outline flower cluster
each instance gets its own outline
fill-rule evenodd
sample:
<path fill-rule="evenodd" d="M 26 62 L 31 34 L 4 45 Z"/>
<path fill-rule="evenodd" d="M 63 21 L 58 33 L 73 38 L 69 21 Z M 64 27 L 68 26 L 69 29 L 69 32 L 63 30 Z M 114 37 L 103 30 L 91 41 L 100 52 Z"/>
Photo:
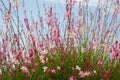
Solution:
<path fill-rule="evenodd" d="M 8 3 L 2 0 L 0 0 L 0 11 L 3 19 L 3 23 L 0 28 L 0 80 L 8 79 L 13 80 L 42 80 L 77 80 L 81 79 L 90 80 L 98 80 L 98 78 L 101 80 L 109 80 L 113 79 L 114 80 L 119 79 L 120 71 L 120 42 L 118 37 L 120 30 L 119 16 L 120 9 L 120 5 L 119 0 L 112 0 L 110 5 L 109 0 L 104 0 L 105 2 L 98 1 L 98 5 L 95 11 L 89 6 L 89 0 L 83 0 L 79 3 L 78 0 L 66 0 L 66 5 L 64 5 L 65 9 L 63 17 L 62 16 L 63 22 L 61 19 L 52 5 L 47 7 L 46 6 L 47 4 L 43 5 L 45 10 L 45 15 L 43 16 L 40 15 L 38 0 L 36 2 L 39 17 L 36 18 L 32 16 L 32 11 L 30 16 L 28 16 L 26 6 L 24 0 L 22 0 L 22 5 L 20 0 L 8 0 Z M 21 7 L 22 6 L 24 15 L 21 16 Z"/>

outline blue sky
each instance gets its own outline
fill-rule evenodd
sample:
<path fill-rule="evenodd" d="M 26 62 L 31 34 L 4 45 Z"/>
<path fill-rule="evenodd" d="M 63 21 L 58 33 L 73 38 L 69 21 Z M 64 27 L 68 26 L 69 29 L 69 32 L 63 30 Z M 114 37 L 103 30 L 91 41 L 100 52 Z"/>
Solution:
<path fill-rule="evenodd" d="M 47 5 L 46 6 L 46 7 L 50 6 L 54 7 L 55 10 L 56 8 L 57 14 L 59 16 L 56 16 L 60 19 L 62 19 L 65 12 L 65 0 L 37 0 L 40 8 L 40 12 L 41 16 L 45 16 L 44 7 L 43 9 L 43 4 Z M 38 16 L 37 17 L 38 13 L 37 15 L 38 12 L 37 11 L 36 0 L 25 0 L 23 1 L 25 1 L 25 4 L 27 12 L 27 16 L 30 17 L 31 17 L 31 12 L 32 10 L 32 14 L 36 20 Z M 98 0 L 90 0 L 89 5 L 91 7 L 96 7 L 98 2 Z M 19 9 L 20 15 L 22 18 L 24 16 L 23 13 L 21 6 L 22 8 L 22 2 L 23 0 L 19 0 L 18 0 L 20 5 Z M 8 7 L 8 1 L 7 3 L 8 0 L 3 0 L 6 6 Z M 77 8 L 74 8 L 74 11 L 77 12 Z M 0 15 L 0 20 L 1 22 L 2 21 L 2 17 Z M 79 1 L 84 1 L 82 0 L 76 0 Z M 0 6 L 1 7 L 2 7 L 1 3 Z M 0 23 L 1 24 L 3 23 L 0 22 Z M 10 0 L 11 1 L 13 0 Z"/>
<path fill-rule="evenodd" d="M 44 16 L 45 12 L 44 11 L 43 4 L 47 5 L 46 6 L 46 7 L 49 6 L 55 7 L 57 12 L 58 17 L 61 17 L 59 18 L 63 17 L 65 10 L 65 0 L 38 0 L 38 3 L 40 8 L 40 12 L 41 16 Z M 23 0 L 25 1 L 25 5 L 27 10 L 27 16 L 30 17 L 31 16 L 31 10 L 33 14 L 32 15 L 35 17 L 33 18 L 37 18 L 36 14 L 37 16 L 36 12 L 37 14 L 37 11 L 36 0 Z M 19 0 L 20 7 L 19 8 L 20 16 L 23 16 L 22 10 L 21 6 L 22 8 L 22 0 Z M 97 6 L 95 4 L 99 1 L 97 0 L 90 0 L 90 6 Z M 8 7 L 8 2 L 7 1 L 9 0 L 3 0 L 6 6 Z M 1 17 L 0 15 L 0 22 L 2 18 Z M 79 1 L 83 1 L 81 0 L 76 0 Z M 3 6 L 1 5 L 0 5 L 1 8 Z"/>

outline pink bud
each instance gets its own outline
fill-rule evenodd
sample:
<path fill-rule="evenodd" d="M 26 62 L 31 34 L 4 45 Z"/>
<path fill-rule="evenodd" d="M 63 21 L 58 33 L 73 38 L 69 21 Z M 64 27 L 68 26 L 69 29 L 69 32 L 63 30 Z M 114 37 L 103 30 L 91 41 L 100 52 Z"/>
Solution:
<path fill-rule="evenodd" d="M 55 69 L 53 69 L 52 71 L 51 69 L 51 74 L 55 74 Z"/>
<path fill-rule="evenodd" d="M 53 20 L 52 16 L 50 17 L 46 20 L 46 23 L 49 25 L 47 26 L 52 26 L 53 24 Z"/>
<path fill-rule="evenodd" d="M 102 60 L 99 60 L 97 63 L 97 64 L 102 65 L 103 64 Z"/>
<path fill-rule="evenodd" d="M 58 65 L 57 70 L 59 70 L 60 72 L 61 69 L 60 65 L 59 67 Z"/>
<path fill-rule="evenodd" d="M 86 52 L 86 48 L 82 48 L 81 52 L 84 52 L 82 53 Z"/>
<path fill-rule="evenodd" d="M 25 25 L 28 31 L 29 29 L 30 31 L 28 20 L 26 17 L 24 20 Z"/>
<path fill-rule="evenodd" d="M 72 76 L 68 79 L 71 80 L 76 80 L 76 77 Z"/>

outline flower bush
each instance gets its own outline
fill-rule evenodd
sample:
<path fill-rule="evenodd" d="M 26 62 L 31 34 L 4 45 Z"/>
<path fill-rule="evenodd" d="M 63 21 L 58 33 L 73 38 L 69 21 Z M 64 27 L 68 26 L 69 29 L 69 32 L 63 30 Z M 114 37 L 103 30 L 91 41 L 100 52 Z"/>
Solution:
<path fill-rule="evenodd" d="M 66 10 L 63 17 L 63 22 L 58 18 L 57 13 L 52 6 L 46 8 L 46 5 L 44 5 L 45 11 L 45 17 L 41 17 L 39 7 L 37 0 L 36 1 L 39 16 L 37 20 L 32 17 L 32 14 L 30 19 L 28 18 L 26 13 L 27 11 L 25 5 L 24 0 L 23 0 L 22 5 L 24 17 L 20 16 L 19 11 L 19 6 L 21 5 L 18 0 L 8 0 L 8 3 L 6 3 L 2 0 L 0 0 L 2 7 L 0 7 L 0 12 L 3 17 L 3 25 L 0 27 L 4 28 L 0 30 L 0 40 L 1 38 L 0 45 L 0 80 L 120 80 L 120 44 L 118 35 L 120 30 L 119 15 L 120 10 L 119 6 L 120 6 L 119 0 L 110 0 L 112 1 L 105 0 L 104 4 L 101 0 L 99 0 L 97 7 L 95 7 L 95 12 L 91 11 L 91 7 L 89 5 L 89 0 L 84 0 L 78 4 L 78 0 L 66 0 Z M 77 12 L 73 12 L 76 5 L 78 8 Z"/>

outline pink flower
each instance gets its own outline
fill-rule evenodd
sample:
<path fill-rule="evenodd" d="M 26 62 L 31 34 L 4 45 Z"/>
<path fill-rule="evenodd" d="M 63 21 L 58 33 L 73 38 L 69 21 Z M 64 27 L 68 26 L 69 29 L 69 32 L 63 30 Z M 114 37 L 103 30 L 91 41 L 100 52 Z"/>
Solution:
<path fill-rule="evenodd" d="M 118 59 L 120 56 L 120 44 L 117 40 L 112 47 L 112 49 L 111 54 L 114 59 Z"/>
<path fill-rule="evenodd" d="M 11 16 L 10 12 L 9 12 L 5 14 L 5 20 L 8 21 L 9 21 L 12 16 Z"/>
<path fill-rule="evenodd" d="M 59 67 L 58 65 L 57 70 L 59 70 L 60 72 L 61 69 L 60 65 Z"/>
<path fill-rule="evenodd" d="M 31 60 L 35 59 L 35 58 L 34 54 L 30 54 L 30 59 L 33 59 Z"/>
<path fill-rule="evenodd" d="M 112 56 L 115 58 L 113 59 L 117 59 L 120 55 L 120 52 L 117 50 L 112 50 Z"/>
<path fill-rule="evenodd" d="M 65 14 L 65 19 L 70 17 L 70 11 L 67 11 Z"/>
<path fill-rule="evenodd" d="M 49 25 L 47 26 L 52 26 L 53 24 L 53 20 L 52 16 L 50 17 L 46 20 L 46 23 Z"/>
<path fill-rule="evenodd" d="M 72 76 L 68 79 L 71 80 L 76 80 L 76 77 Z"/>
<path fill-rule="evenodd" d="M 31 61 L 27 59 L 25 61 L 26 64 L 31 64 Z"/>
<path fill-rule="evenodd" d="M 1 56 L 5 53 L 3 49 L 1 52 L 0 50 L 0 56 Z"/>
<path fill-rule="evenodd" d="M 72 5 L 76 5 L 74 4 L 78 2 L 76 0 L 72 0 Z"/>
<path fill-rule="evenodd" d="M 89 0 L 82 0 L 87 3 Z"/>
<path fill-rule="evenodd" d="M 44 47 L 41 39 L 38 43 L 39 48 L 43 50 L 44 50 Z"/>
<path fill-rule="evenodd" d="M 101 61 L 100 59 L 97 63 L 97 64 L 102 65 L 103 63 L 102 59 Z"/>
<path fill-rule="evenodd" d="M 22 72 L 26 73 L 26 74 L 30 75 L 28 68 L 24 66 L 21 67 Z"/>
<path fill-rule="evenodd" d="M 59 29 L 60 28 L 57 27 L 53 28 L 54 33 L 51 35 L 52 40 L 59 39 Z"/>
<path fill-rule="evenodd" d="M 25 54 L 25 57 L 29 59 L 30 58 L 30 54 Z"/>
<path fill-rule="evenodd" d="M 51 74 L 56 74 L 54 73 L 56 72 L 54 68 L 52 71 L 51 69 Z"/>
<path fill-rule="evenodd" d="M 90 74 L 90 72 L 89 71 L 85 71 L 84 74 L 85 76 L 89 76 Z"/>
<path fill-rule="evenodd" d="M 24 18 L 24 22 L 27 29 L 28 30 L 30 30 L 29 25 L 28 19 L 26 18 Z"/>
<path fill-rule="evenodd" d="M 34 59 L 36 57 L 32 54 L 27 53 L 26 55 L 25 53 L 25 57 L 28 59 Z"/>
<path fill-rule="evenodd" d="M 41 51 L 42 56 L 43 55 L 46 55 L 48 52 L 49 51 L 45 49 Z"/>
<path fill-rule="evenodd" d="M 82 51 L 83 53 L 86 52 L 86 48 L 82 47 L 81 53 Z"/>
<path fill-rule="evenodd" d="M 78 75 L 80 78 L 84 78 L 86 76 L 84 72 L 82 71 L 81 70 L 78 74 Z"/>
<path fill-rule="evenodd" d="M 79 77 L 82 78 L 87 77 L 85 76 L 90 76 L 91 74 L 91 72 L 89 71 L 84 71 L 86 72 L 80 71 L 78 74 Z"/>
<path fill-rule="evenodd" d="M 99 27 L 102 25 L 102 22 L 99 22 L 95 25 Z"/>

